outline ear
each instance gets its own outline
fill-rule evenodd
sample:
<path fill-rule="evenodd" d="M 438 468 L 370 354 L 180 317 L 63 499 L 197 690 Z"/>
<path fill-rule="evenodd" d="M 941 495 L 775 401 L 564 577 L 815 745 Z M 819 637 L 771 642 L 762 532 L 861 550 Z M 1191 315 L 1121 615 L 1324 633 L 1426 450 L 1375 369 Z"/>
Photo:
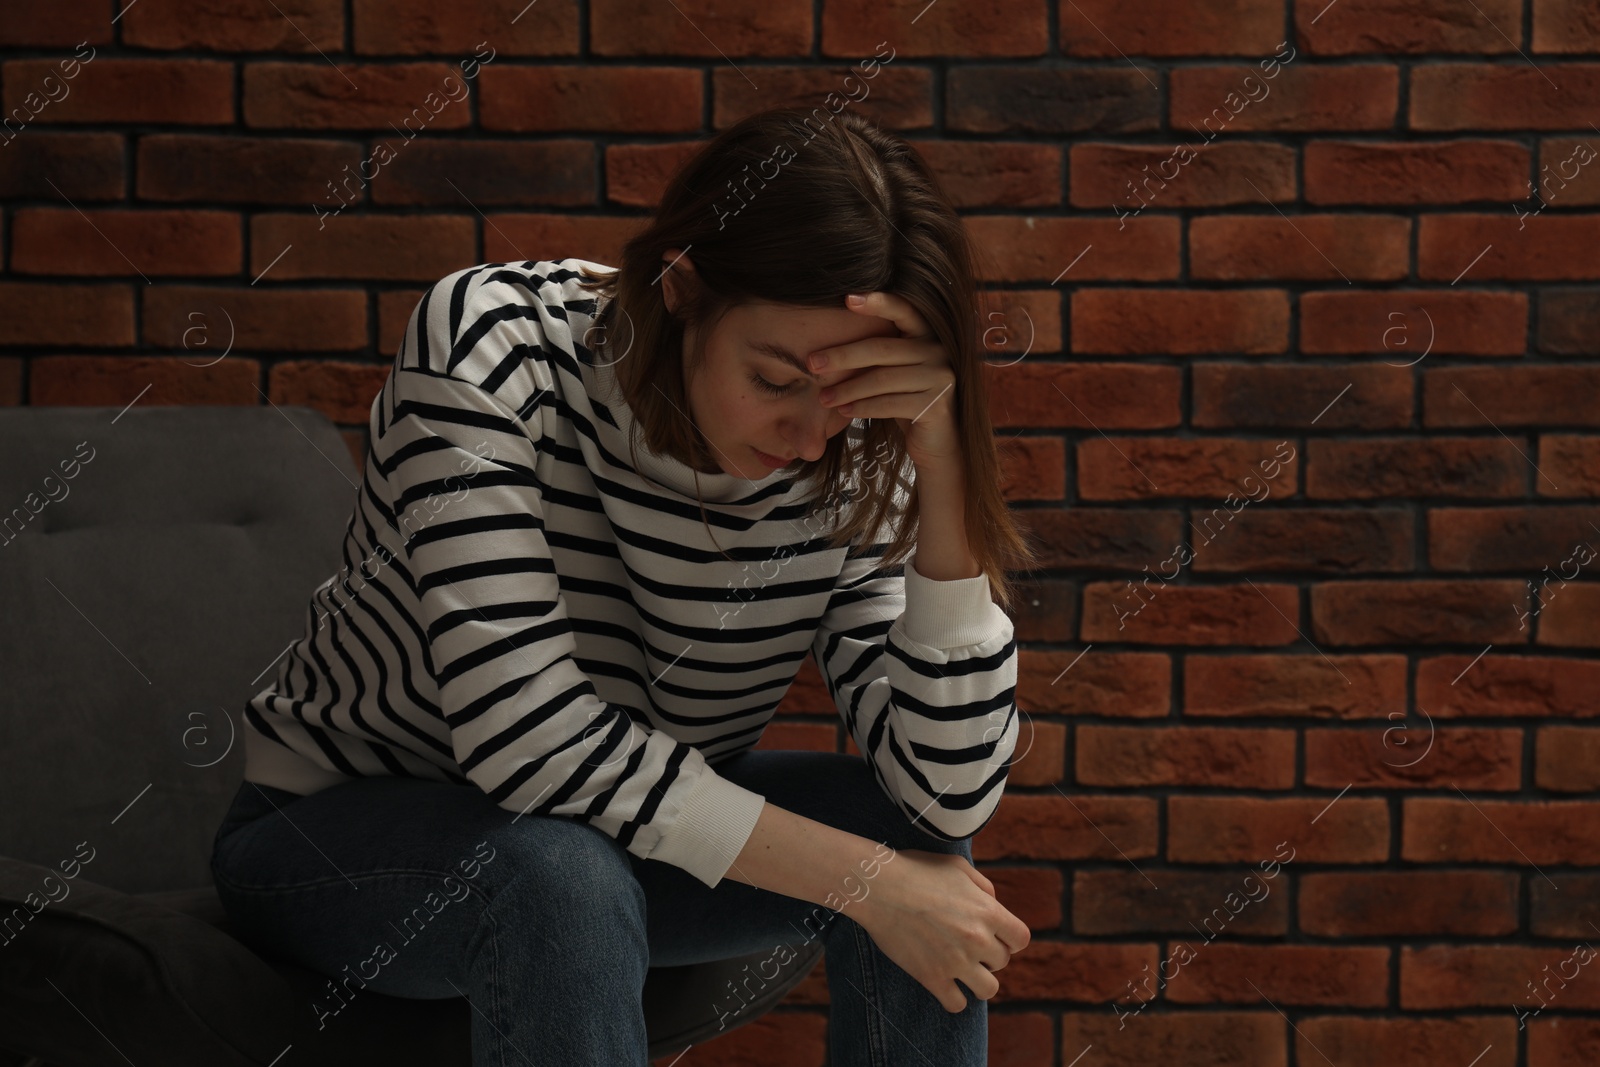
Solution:
<path fill-rule="evenodd" d="M 669 313 L 674 313 L 686 298 L 688 285 L 699 280 L 691 259 L 678 248 L 664 249 L 661 263 L 663 271 L 661 281 L 663 288 L 663 298 Z"/>

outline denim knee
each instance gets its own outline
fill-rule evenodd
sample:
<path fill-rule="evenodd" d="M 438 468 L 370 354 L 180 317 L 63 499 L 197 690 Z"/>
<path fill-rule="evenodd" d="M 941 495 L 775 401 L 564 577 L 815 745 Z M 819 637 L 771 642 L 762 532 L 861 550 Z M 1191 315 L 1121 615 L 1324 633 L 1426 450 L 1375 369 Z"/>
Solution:
<path fill-rule="evenodd" d="M 484 868 L 494 870 L 484 886 L 499 922 L 512 921 L 506 912 L 515 912 L 519 924 L 536 924 L 542 936 L 552 939 L 596 937 L 604 930 L 621 931 L 629 940 L 635 936 L 642 951 L 647 952 L 645 937 L 646 897 L 630 865 L 626 849 L 606 832 L 567 816 L 524 816 L 489 835 L 485 848 L 492 850 Z"/>

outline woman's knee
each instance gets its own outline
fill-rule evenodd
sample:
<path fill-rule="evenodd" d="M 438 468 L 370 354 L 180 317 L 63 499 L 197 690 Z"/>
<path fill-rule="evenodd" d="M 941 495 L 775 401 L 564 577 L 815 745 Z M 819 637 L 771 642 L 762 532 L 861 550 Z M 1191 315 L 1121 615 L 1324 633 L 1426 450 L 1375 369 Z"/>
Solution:
<path fill-rule="evenodd" d="M 563 925 L 581 929 L 597 923 L 635 923 L 643 931 L 646 897 L 633 872 L 625 847 L 603 831 L 573 818 L 561 816 L 524 816 L 489 835 L 481 847 L 486 853 L 484 869 L 493 868 L 493 875 L 485 882 L 491 908 L 529 910 L 550 920 L 549 931 Z"/>

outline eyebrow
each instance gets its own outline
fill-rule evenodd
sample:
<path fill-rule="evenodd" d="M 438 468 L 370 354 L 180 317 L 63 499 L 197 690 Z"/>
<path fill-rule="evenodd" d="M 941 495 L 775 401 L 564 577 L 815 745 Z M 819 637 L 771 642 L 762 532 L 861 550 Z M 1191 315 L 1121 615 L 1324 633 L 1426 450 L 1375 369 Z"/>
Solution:
<path fill-rule="evenodd" d="M 750 347 L 757 351 L 784 361 L 809 378 L 816 379 L 817 375 L 811 371 L 797 355 L 781 345 L 771 342 L 750 342 Z"/>

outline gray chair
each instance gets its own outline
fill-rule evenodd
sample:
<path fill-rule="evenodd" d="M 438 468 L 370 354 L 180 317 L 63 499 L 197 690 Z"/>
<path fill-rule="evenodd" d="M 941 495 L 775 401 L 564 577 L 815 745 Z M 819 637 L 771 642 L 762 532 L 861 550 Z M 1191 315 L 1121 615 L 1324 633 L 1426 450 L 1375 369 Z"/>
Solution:
<path fill-rule="evenodd" d="M 208 871 L 212 836 L 243 777 L 240 710 L 289 642 L 301 633 L 308 593 L 335 570 L 358 479 L 342 437 L 324 417 L 305 408 L 0 408 L 0 748 L 6 762 L 0 793 L 0 1062 L 61 1067 L 307 1065 L 469 1066 L 469 1005 L 465 999 L 408 1000 L 366 991 L 320 1032 L 310 1002 L 324 996 L 327 976 L 258 955 L 232 937 Z M 769 956 L 651 970 L 643 996 L 653 1058 L 669 1056 L 724 1033 L 717 1009 Z M 809 941 L 728 1025 L 747 1024 L 777 1003 L 819 960 L 821 944 Z"/>

